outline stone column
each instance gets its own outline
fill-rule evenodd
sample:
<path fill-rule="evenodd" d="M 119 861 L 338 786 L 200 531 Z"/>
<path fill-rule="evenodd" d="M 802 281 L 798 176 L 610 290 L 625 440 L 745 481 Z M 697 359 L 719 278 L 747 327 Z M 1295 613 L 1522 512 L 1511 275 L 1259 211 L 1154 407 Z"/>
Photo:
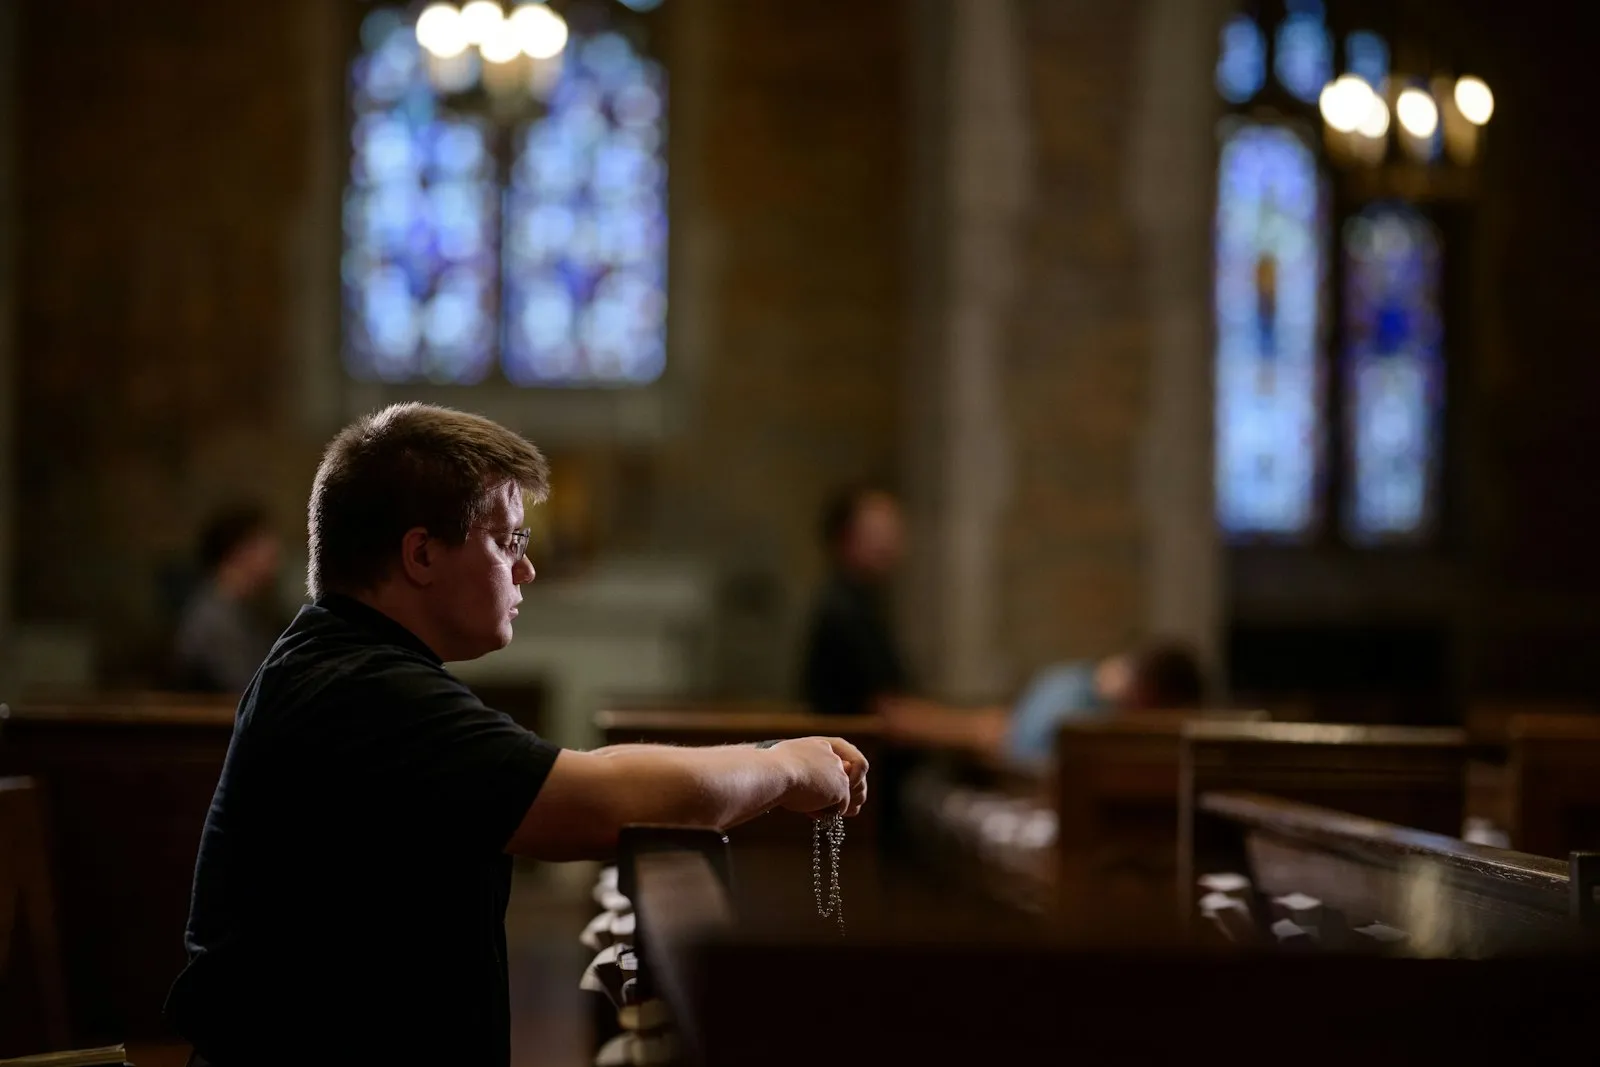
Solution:
<path fill-rule="evenodd" d="M 961 701 L 1004 695 L 1046 662 L 1105 655 L 1138 638 L 1159 635 L 1187 640 L 1215 663 L 1219 641 L 1220 556 L 1211 506 L 1210 225 L 1217 107 L 1210 79 L 1223 0 L 929 0 L 911 5 L 917 66 L 913 329 L 906 371 L 906 484 L 915 551 L 902 607 L 915 658 L 931 691 Z"/>
<path fill-rule="evenodd" d="M 1176 637 L 1194 645 L 1217 677 L 1221 657 L 1223 555 L 1214 517 L 1214 332 L 1211 305 L 1212 218 L 1215 192 L 1216 128 L 1220 110 L 1212 85 L 1218 35 L 1232 0 L 1148 0 L 1144 21 L 1128 163 L 1130 207 L 1145 263 L 1144 283 L 1149 324 L 1150 370 L 1139 477 L 1144 536 L 1144 623 L 1147 634 Z"/>
<path fill-rule="evenodd" d="M 1007 658 L 1000 644 L 999 524 L 1010 492 L 1011 460 L 1003 396 L 1005 354 L 1018 291 L 1018 239 L 1029 194 L 1029 134 L 1022 81 L 1024 62 L 1014 0 L 933 0 L 909 5 L 913 24 L 916 130 L 914 153 L 913 314 L 905 373 L 908 429 L 903 477 L 914 548 L 903 605 L 908 641 L 928 689 L 954 700 L 977 700 L 995 696 L 1006 682 Z"/>

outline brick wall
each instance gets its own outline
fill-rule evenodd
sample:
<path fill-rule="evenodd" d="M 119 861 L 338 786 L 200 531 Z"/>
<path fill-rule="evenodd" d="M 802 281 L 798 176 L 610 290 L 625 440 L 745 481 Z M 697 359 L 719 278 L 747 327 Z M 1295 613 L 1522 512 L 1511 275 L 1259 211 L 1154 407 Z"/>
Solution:
<path fill-rule="evenodd" d="M 16 610 L 23 620 L 87 620 L 98 631 L 107 668 L 117 673 L 144 658 L 158 616 L 153 575 L 159 560 L 187 549 L 196 522 L 212 503 L 236 494 L 261 493 L 283 508 L 290 530 L 315 455 L 283 430 L 286 229 L 294 203 L 308 194 L 293 163 L 307 152 L 301 86 L 291 22 L 297 2 L 223 5 L 184 0 L 110 6 L 90 0 L 39 0 L 22 4 L 20 183 L 17 462 L 19 504 Z"/>

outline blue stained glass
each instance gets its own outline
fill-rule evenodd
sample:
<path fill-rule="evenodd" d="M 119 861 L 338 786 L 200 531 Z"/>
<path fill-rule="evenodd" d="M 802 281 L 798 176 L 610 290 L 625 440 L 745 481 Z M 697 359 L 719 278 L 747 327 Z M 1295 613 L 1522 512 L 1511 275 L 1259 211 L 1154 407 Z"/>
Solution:
<path fill-rule="evenodd" d="M 1324 87 L 1332 77 L 1332 47 L 1328 33 L 1320 15 L 1311 13 L 1291 13 L 1278 28 L 1276 39 L 1274 69 L 1278 80 L 1289 93 L 1304 102 L 1315 103 Z"/>
<path fill-rule="evenodd" d="M 1318 353 L 1321 335 L 1325 254 L 1323 235 L 1324 199 L 1314 156 L 1305 143 L 1285 127 L 1244 123 L 1228 134 L 1221 153 L 1216 230 L 1216 492 L 1219 524 L 1231 536 L 1293 539 L 1309 533 L 1316 523 L 1324 431 L 1321 410 L 1323 390 Z"/>
<path fill-rule="evenodd" d="M 1346 65 L 1348 70 L 1367 81 L 1373 88 L 1380 88 L 1389 73 L 1389 49 L 1384 39 L 1376 33 L 1369 31 L 1354 31 L 1347 36 L 1345 45 Z"/>
<path fill-rule="evenodd" d="M 1346 536 L 1359 543 L 1415 540 L 1427 535 L 1436 521 L 1444 390 L 1443 328 L 1440 310 L 1441 256 L 1439 239 L 1433 225 L 1413 208 L 1380 204 L 1351 219 L 1345 227 L 1346 342 L 1343 365 L 1347 394 L 1349 489 L 1344 511 Z"/>
<path fill-rule="evenodd" d="M 1264 36 L 1256 22 L 1247 16 L 1239 15 L 1230 20 L 1222 30 L 1220 51 L 1215 77 L 1217 87 L 1221 96 L 1231 103 L 1242 104 L 1254 97 L 1264 85 L 1266 73 L 1266 49 Z"/>
<path fill-rule="evenodd" d="M 609 32 L 571 41 L 545 117 L 520 132 L 505 208 L 504 271 L 506 318 L 502 365 L 509 380 L 522 385 L 645 383 L 658 377 L 664 365 L 666 310 L 666 265 L 665 78 L 658 64 L 637 52 L 624 36 Z"/>
<path fill-rule="evenodd" d="M 461 384 L 481 381 L 493 366 L 497 273 L 495 241 L 498 225 L 498 197 L 485 132 L 476 119 L 443 117 L 410 24 L 392 9 L 378 9 L 362 25 L 363 53 L 351 64 L 352 152 L 343 222 L 344 355 L 348 371 L 357 378 L 395 382 L 425 380 Z"/>

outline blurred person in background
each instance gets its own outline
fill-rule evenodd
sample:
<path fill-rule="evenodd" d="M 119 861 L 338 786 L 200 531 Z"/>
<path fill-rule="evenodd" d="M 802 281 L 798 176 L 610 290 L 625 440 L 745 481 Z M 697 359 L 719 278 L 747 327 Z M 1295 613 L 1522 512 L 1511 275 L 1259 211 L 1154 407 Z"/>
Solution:
<path fill-rule="evenodd" d="M 885 706 L 886 730 L 891 738 L 927 747 L 970 752 L 983 757 L 1020 766 L 1046 767 L 1051 759 L 1058 727 L 1065 722 L 1108 717 L 1127 712 L 1185 711 L 1202 707 L 1206 698 L 1206 681 L 1197 656 L 1183 644 L 1169 641 L 1157 641 L 1096 661 L 1064 662 L 1037 671 L 1013 706 L 955 711 L 908 702 L 891 702 Z"/>
<path fill-rule="evenodd" d="M 904 551 L 903 523 L 898 502 L 887 490 L 863 483 L 837 492 L 824 507 L 820 532 L 830 571 L 816 599 L 805 647 L 801 685 L 803 699 L 814 713 L 826 715 L 864 715 L 878 713 L 886 699 L 909 696 L 911 685 L 898 640 L 890 622 L 888 600 L 890 581 Z"/>
<path fill-rule="evenodd" d="M 214 515 L 206 524 L 199 542 L 199 562 L 203 570 L 203 578 L 184 606 L 174 642 L 174 683 L 181 691 L 233 693 L 242 692 L 270 649 L 276 633 L 261 621 L 258 601 L 276 585 L 280 556 L 280 542 L 264 510 L 250 505 L 229 508 Z"/>

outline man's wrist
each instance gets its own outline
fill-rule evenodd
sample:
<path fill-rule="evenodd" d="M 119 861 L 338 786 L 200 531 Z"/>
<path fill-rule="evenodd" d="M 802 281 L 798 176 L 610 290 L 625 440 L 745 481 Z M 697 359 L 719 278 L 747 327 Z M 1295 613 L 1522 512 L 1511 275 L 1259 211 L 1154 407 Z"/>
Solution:
<path fill-rule="evenodd" d="M 771 740 L 767 740 L 756 743 L 755 746 L 758 749 L 770 749 L 781 743 L 781 739 L 775 739 Z"/>

